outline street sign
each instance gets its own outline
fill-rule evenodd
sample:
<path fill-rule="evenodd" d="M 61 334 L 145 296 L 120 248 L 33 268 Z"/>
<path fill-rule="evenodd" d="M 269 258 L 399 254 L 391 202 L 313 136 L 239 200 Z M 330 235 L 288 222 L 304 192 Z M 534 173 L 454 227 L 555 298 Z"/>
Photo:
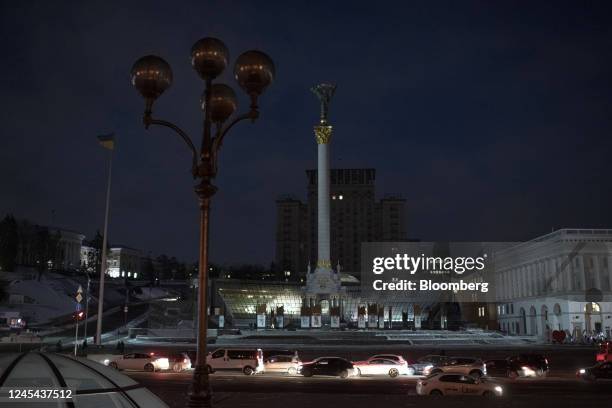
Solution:
<path fill-rule="evenodd" d="M 83 299 L 82 295 L 80 294 L 82 293 L 77 293 L 76 298 L 75 296 L 76 301 L 80 304 L 80 303 Z"/>
<path fill-rule="evenodd" d="M 77 290 L 78 295 L 79 294 L 83 293 L 83 290 L 81 285 L 80 284 Z"/>

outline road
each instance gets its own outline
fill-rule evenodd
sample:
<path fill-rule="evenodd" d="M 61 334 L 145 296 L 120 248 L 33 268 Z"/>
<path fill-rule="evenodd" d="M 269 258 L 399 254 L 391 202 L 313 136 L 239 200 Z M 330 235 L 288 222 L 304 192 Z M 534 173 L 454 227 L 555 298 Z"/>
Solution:
<path fill-rule="evenodd" d="M 400 377 L 393 379 L 382 377 L 360 377 L 345 379 L 318 377 L 305 378 L 301 376 L 273 375 L 268 374 L 248 376 L 239 373 L 223 374 L 216 373 L 211 375 L 211 386 L 222 402 L 226 399 L 241 399 L 240 395 L 246 396 L 250 399 L 271 400 L 294 400 L 298 394 L 307 400 L 318 395 L 326 395 L 316 407 L 328 406 L 338 408 L 333 402 L 339 397 L 354 399 L 353 407 L 373 407 L 368 401 L 380 399 L 390 403 L 394 401 L 401 402 L 401 406 L 411 406 L 411 402 L 418 402 L 419 406 L 430 403 L 432 398 L 417 396 L 415 388 L 417 379 L 413 377 Z M 543 401 L 559 406 L 570 404 L 589 406 L 596 404 L 606 405 L 612 397 L 612 382 L 586 383 L 573 378 L 550 377 L 543 379 L 521 379 L 515 380 L 497 379 L 504 388 L 505 397 L 495 402 L 500 406 L 518 406 L 518 401 L 528 402 Z M 182 407 L 191 379 L 191 373 L 155 373 L 129 372 L 130 376 L 147 387 L 172 407 Z M 461 399 L 461 397 L 445 397 L 447 402 L 451 399 Z"/>
<path fill-rule="evenodd" d="M 461 403 L 462 397 L 444 397 L 442 402 L 426 397 L 416 396 L 416 379 L 412 377 L 401 377 L 397 379 L 368 377 L 342 379 L 322 377 L 305 378 L 300 376 L 272 375 L 268 374 L 247 376 L 241 374 L 216 373 L 211 376 L 211 384 L 215 394 L 216 407 L 274 407 L 279 406 L 329 408 L 349 406 L 353 408 L 386 406 L 403 407 L 474 406 L 474 398 Z M 594 365 L 594 349 L 589 347 L 536 346 L 528 348 L 504 347 L 449 347 L 443 350 L 448 355 L 480 357 L 484 359 L 501 358 L 525 352 L 540 352 L 547 356 L 551 369 L 548 377 L 543 379 L 496 380 L 504 386 L 505 396 L 495 402 L 495 406 L 523 408 L 533 406 L 575 407 L 606 406 L 612 397 L 612 382 L 586 383 L 575 379 L 576 369 Z M 150 373 L 130 372 L 129 375 L 146 386 L 172 407 L 182 407 L 191 381 L 191 373 Z M 417 348 L 398 344 L 396 347 L 347 347 L 343 349 L 332 349 L 299 347 L 300 356 L 304 362 L 322 356 L 340 356 L 353 361 L 361 360 L 378 353 L 396 353 L 412 360 L 427 354 L 443 351 L 439 349 Z M 478 405 L 489 405 L 487 401 L 478 400 Z M 217 346 L 209 344 L 209 350 L 214 350 Z"/>

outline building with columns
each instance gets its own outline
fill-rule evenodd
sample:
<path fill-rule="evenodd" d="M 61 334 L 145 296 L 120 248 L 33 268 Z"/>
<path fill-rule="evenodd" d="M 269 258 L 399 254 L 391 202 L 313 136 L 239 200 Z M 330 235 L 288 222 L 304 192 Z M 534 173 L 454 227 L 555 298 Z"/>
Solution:
<path fill-rule="evenodd" d="M 500 329 L 513 334 L 534 335 L 547 339 L 554 330 L 561 330 L 575 337 L 590 334 L 604 333 L 610 336 L 612 325 L 612 229 L 562 229 L 496 253 L 496 280 L 497 314 Z"/>

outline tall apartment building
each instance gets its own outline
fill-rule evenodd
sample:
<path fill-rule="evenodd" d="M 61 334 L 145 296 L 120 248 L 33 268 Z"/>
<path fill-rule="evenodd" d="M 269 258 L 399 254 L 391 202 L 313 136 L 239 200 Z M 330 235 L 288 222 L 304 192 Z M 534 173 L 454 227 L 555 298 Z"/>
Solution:
<path fill-rule="evenodd" d="M 339 264 L 343 272 L 350 273 L 358 277 L 360 273 L 361 242 L 406 241 L 406 232 L 405 199 L 397 197 L 388 197 L 376 202 L 375 187 L 376 169 L 332 169 L 330 173 L 331 225 L 331 261 L 334 268 Z M 276 263 L 284 271 L 289 271 L 293 276 L 304 277 L 309 260 L 313 268 L 317 258 L 317 170 L 307 170 L 307 198 L 306 203 L 292 197 L 285 197 L 277 200 L 277 226 Z"/>
<path fill-rule="evenodd" d="M 276 201 L 277 207 L 276 255 L 276 263 L 278 268 L 284 273 L 294 274 L 293 277 L 297 277 L 300 271 L 304 271 L 308 262 L 308 256 L 306 243 L 307 231 L 307 206 L 299 200 L 290 196 L 285 196 L 280 198 Z M 287 278 L 293 278 L 290 274 Z"/>

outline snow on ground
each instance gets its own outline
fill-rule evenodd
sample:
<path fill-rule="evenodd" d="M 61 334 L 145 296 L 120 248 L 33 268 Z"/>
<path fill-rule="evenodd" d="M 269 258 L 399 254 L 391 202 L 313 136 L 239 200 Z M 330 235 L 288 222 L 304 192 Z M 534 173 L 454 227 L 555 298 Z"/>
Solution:
<path fill-rule="evenodd" d="M 48 274 L 52 276 L 43 275 L 40 281 L 36 279 L 28 280 L 23 280 L 17 279 L 10 282 L 8 289 L 9 294 L 14 295 L 24 295 L 24 303 L 11 305 L 10 310 L 15 310 L 19 311 L 29 324 L 38 324 L 47 322 L 57 317 L 72 313 L 76 307 L 74 297 L 78 284 L 71 280 L 60 275 L 56 275 Z M 2 308 L 9 309 L 7 305 Z M 69 295 L 70 291 L 72 291 L 72 296 Z"/>

